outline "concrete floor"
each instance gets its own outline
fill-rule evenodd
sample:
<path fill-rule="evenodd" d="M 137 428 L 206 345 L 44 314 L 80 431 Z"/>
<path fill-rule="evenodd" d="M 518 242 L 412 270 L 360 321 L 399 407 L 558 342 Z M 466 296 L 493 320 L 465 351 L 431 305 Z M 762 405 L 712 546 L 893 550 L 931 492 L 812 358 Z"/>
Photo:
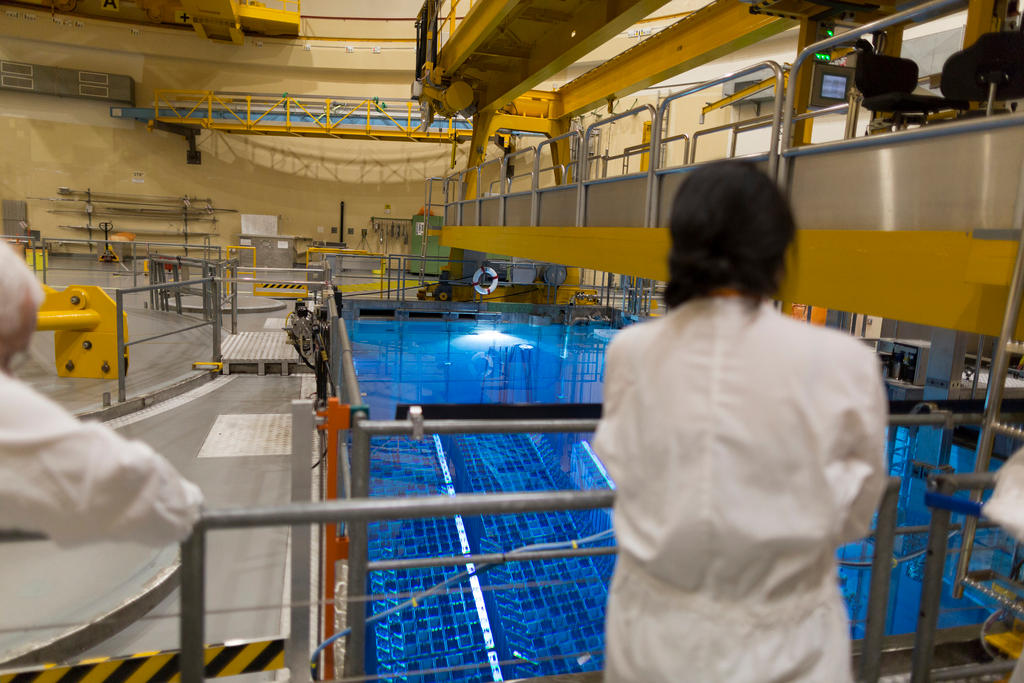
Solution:
<path fill-rule="evenodd" d="M 43 541 L 6 547 L 0 570 L 0 662 L 92 621 L 136 596 L 177 563 L 178 547 L 154 549 L 132 544 L 104 543 L 68 550 Z M 174 408 L 150 414 L 118 429 L 125 436 L 147 442 L 202 488 L 209 508 L 281 504 L 290 498 L 290 456 L 235 454 L 231 457 L 197 457 L 217 417 L 228 414 L 288 414 L 290 401 L 300 396 L 301 376 L 232 376 L 185 395 Z M 207 544 L 207 642 L 275 637 L 282 633 L 282 609 L 289 530 L 283 528 L 215 532 Z M 198 329 L 133 347 L 127 386 L 129 396 L 151 392 L 197 374 L 191 368 L 192 361 L 210 358 L 211 330 Z M 100 407 L 102 393 L 109 391 L 116 402 L 116 381 L 59 378 L 53 366 L 53 334 L 37 333 L 30 352 L 17 367 L 17 375 L 74 413 Z M 104 642 L 88 646 L 88 638 L 67 659 L 128 654 L 144 651 L 176 648 L 178 644 L 178 594 L 176 588 L 146 616 Z M 139 338 L 193 324 L 199 317 L 156 312 L 142 307 L 148 296 L 136 295 L 127 306 L 130 338 Z M 117 274 L 110 265 L 87 262 L 83 271 L 49 271 L 47 280 L 55 286 L 71 283 L 131 286 L 131 280 Z M 268 317 L 284 317 L 284 312 L 240 316 L 240 330 L 261 330 Z"/>

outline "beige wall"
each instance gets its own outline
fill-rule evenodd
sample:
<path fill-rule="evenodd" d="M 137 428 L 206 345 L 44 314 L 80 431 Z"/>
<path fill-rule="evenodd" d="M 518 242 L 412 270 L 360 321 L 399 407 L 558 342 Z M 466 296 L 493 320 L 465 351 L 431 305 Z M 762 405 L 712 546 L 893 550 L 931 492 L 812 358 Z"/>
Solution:
<path fill-rule="evenodd" d="M 185 164 L 186 142 L 182 137 L 161 131 L 148 131 L 144 123 L 110 118 L 108 104 L 0 90 L 0 198 L 28 200 L 30 225 L 47 237 L 79 238 L 85 232 L 58 226 L 86 224 L 86 215 L 55 214 L 51 211 L 82 205 L 34 200 L 56 196 L 58 186 L 112 193 L 209 197 L 217 208 L 235 209 L 238 213 L 220 215 L 217 222 L 190 226 L 190 231 L 213 231 L 213 244 L 235 244 L 242 213 L 278 215 L 281 233 L 331 241 L 330 228 L 338 223 L 338 201 L 345 201 L 345 227 L 355 228 L 356 241 L 372 216 L 384 216 L 389 204 L 391 217 L 408 218 L 423 205 L 424 177 L 446 173 L 452 155 L 450 145 L 313 139 L 202 133 L 198 145 L 203 155 L 201 166 Z M 52 28 L 54 40 L 12 38 L 0 40 L 0 57 L 25 62 L 129 74 L 136 80 L 137 105 L 151 106 L 154 88 L 192 88 L 277 93 L 281 92 L 375 97 L 407 96 L 411 72 L 268 65 L 235 60 L 219 61 L 96 48 L 88 26 L 78 31 L 78 44 L 59 43 L 61 27 Z M 138 231 L 138 239 L 168 241 L 169 235 L 147 235 L 142 231 L 181 232 L 181 222 L 96 217 L 93 221 L 112 220 L 117 230 Z M 162 37 L 187 50 L 199 39 L 167 30 Z M 202 51 L 226 49 L 198 41 Z M 133 172 L 143 172 L 144 183 L 132 182 Z M 171 50 L 166 41 L 160 50 Z"/>

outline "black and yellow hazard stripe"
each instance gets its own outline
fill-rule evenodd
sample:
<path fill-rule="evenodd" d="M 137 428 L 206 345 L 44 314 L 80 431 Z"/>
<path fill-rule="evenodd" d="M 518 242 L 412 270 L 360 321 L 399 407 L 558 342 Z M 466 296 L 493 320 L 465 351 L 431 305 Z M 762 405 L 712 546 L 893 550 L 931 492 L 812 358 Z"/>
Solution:
<path fill-rule="evenodd" d="M 0 674 L 0 683 L 176 683 L 179 679 L 179 654 L 177 650 L 138 653 L 124 658 L 94 658 L 69 666 L 48 665 L 24 671 Z M 222 677 L 284 668 L 284 640 L 279 639 L 227 645 L 207 646 L 204 656 L 206 678 Z"/>
<path fill-rule="evenodd" d="M 262 282 L 258 282 L 254 285 L 259 288 L 272 289 L 295 290 L 305 290 L 307 286 L 306 285 L 290 283 Z"/>
<path fill-rule="evenodd" d="M 301 284 L 270 282 L 254 282 L 253 295 L 258 296 L 304 298 L 308 296 L 308 286 Z"/>

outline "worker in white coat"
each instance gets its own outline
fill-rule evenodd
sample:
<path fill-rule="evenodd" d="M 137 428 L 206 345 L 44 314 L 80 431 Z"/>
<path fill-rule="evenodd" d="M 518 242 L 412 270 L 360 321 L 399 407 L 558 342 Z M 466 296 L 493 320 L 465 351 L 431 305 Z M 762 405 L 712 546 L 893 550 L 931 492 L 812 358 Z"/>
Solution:
<path fill-rule="evenodd" d="M 59 544 L 66 546 L 101 540 L 127 540 L 158 546 L 185 539 L 199 514 L 203 496 L 197 486 L 182 478 L 172 465 L 142 442 L 126 440 L 102 424 L 83 422 L 11 375 L 14 356 L 26 349 L 36 325 L 36 313 L 45 295 L 31 272 L 11 249 L 0 243 L 0 529 L 43 532 Z"/>
<path fill-rule="evenodd" d="M 778 313 L 768 297 L 776 292 L 795 229 L 789 208 L 771 181 L 750 164 L 724 161 L 690 173 L 675 200 L 671 218 L 670 280 L 664 295 L 670 310 L 663 318 L 626 328 L 615 336 L 606 354 L 603 415 L 593 443 L 617 487 L 614 522 L 619 551 L 606 614 L 605 681 L 769 683 L 779 681 L 852 682 L 848 614 L 837 587 L 836 546 L 865 536 L 883 488 L 887 403 L 878 362 L 866 345 L 838 331 L 814 327 Z"/>
<path fill-rule="evenodd" d="M 992 495 L 983 508 L 983 514 L 991 520 L 996 522 L 1007 532 L 1020 541 L 1024 541 L 1024 449 L 1019 449 L 995 474 L 996 484 Z M 1010 683 L 1024 683 L 1024 657 L 1020 657 L 1010 678 Z"/>

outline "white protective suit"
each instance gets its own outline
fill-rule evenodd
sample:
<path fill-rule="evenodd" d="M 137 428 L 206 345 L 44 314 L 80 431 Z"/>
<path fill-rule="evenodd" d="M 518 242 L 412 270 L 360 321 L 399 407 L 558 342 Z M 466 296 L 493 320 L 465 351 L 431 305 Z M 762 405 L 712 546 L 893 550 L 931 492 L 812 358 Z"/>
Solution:
<path fill-rule="evenodd" d="M 671 311 L 665 318 L 627 328 L 615 337 L 607 352 L 603 417 L 593 443 L 618 488 L 614 521 L 619 553 L 609 598 L 606 626 L 606 681 L 769 683 L 777 681 L 851 682 L 848 614 L 837 587 L 835 546 L 865 536 L 883 488 L 887 402 L 875 354 L 849 336 L 782 317 L 768 304 L 737 297 L 695 299 Z"/>
<path fill-rule="evenodd" d="M 0 528 L 44 532 L 59 544 L 67 546 L 98 540 L 126 540 L 159 546 L 184 539 L 197 519 L 202 501 L 202 492 L 143 442 L 126 440 L 102 424 L 81 422 L 52 401 L 0 371 Z"/>
<path fill-rule="evenodd" d="M 996 472 L 996 484 L 992 495 L 983 508 L 983 512 L 986 517 L 998 523 L 1006 531 L 1019 540 L 1024 541 L 1024 449 L 1020 449 Z M 1024 683 L 1024 657 L 1020 657 L 1014 670 L 1009 683 Z"/>

